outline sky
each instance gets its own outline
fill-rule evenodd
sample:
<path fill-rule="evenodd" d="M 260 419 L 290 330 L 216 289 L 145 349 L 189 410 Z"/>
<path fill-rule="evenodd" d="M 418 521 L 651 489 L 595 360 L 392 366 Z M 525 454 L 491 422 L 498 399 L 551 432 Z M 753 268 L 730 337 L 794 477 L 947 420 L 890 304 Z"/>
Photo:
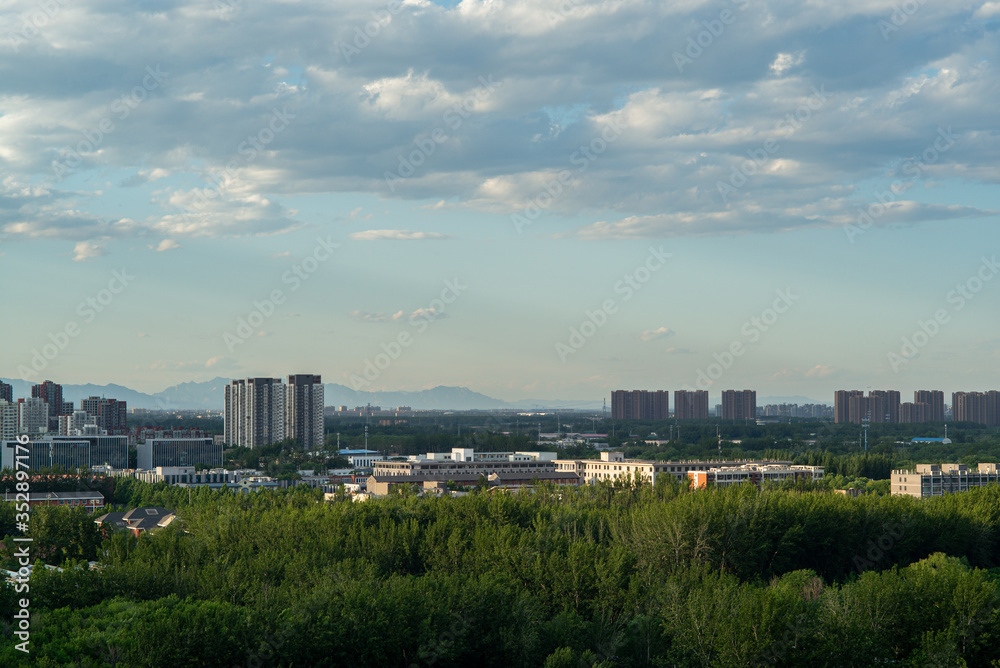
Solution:
<path fill-rule="evenodd" d="M 614 389 L 756 389 L 760 395 L 809 397 L 831 403 L 835 389 L 958 390 L 996 389 L 1000 360 L 999 198 L 1000 2 L 686 0 L 678 2 L 593 0 L 327 2 L 4 0 L 0 14 L 0 275 L 5 289 L 0 376 L 71 383 L 116 383 L 151 393 L 185 381 L 308 373 L 363 390 L 416 390 L 441 385 L 463 386 L 502 399 L 601 400 Z"/>

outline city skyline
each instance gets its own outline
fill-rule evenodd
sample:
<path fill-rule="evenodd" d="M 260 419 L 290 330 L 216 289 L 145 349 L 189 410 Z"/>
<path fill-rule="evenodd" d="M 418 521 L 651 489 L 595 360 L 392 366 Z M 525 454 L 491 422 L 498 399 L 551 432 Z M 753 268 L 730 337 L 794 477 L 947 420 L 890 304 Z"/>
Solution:
<path fill-rule="evenodd" d="M 996 160 L 1000 5 L 979 0 L 967 6 L 919 4 L 909 13 L 890 0 L 860 4 L 733 1 L 662 6 L 628 2 L 339 2 L 332 5 L 219 3 L 185 1 L 139 13 L 86 0 L 69 5 L 13 0 L 0 20 L 0 276 L 12 289 L 0 360 L 0 377 L 72 384 L 118 384 L 151 394 L 180 383 L 318 372 L 326 382 L 366 391 L 416 391 L 437 386 L 465 387 L 501 400 L 601 401 L 615 388 L 707 389 L 713 406 L 726 388 L 753 388 L 759 395 L 828 401 L 843 388 L 990 390 L 1000 369 L 1000 337 L 994 333 L 1000 274 Z"/>

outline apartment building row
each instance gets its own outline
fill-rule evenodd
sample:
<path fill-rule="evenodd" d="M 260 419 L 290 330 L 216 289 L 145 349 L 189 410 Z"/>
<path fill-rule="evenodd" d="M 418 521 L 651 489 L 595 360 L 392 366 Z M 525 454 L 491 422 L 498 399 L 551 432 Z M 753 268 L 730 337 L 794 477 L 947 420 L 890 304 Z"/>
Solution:
<path fill-rule="evenodd" d="M 668 390 L 617 390 L 612 392 L 611 401 L 612 419 L 635 420 L 665 420 L 671 417 Z M 755 420 L 757 415 L 756 398 L 756 390 L 727 390 L 722 392 L 722 403 L 717 415 L 723 419 L 738 420 Z M 677 419 L 707 419 L 709 415 L 708 392 L 704 390 L 689 391 L 677 389 L 674 393 L 674 406 L 673 417 Z"/>
<path fill-rule="evenodd" d="M 287 385 L 279 378 L 251 378 L 234 380 L 225 387 L 224 442 L 229 447 L 240 446 L 253 448 L 276 443 L 286 439 L 296 438 L 305 449 L 318 449 L 324 446 L 324 387 L 319 374 L 297 374 L 287 376 Z"/>
<path fill-rule="evenodd" d="M 860 424 L 866 419 L 872 423 L 906 423 L 939 422 L 945 420 L 944 392 L 937 390 L 919 390 L 914 392 L 913 401 L 901 403 L 901 393 L 894 390 L 874 390 L 866 394 L 859 390 L 843 390 L 835 392 L 834 403 L 834 422 Z M 977 423 L 989 426 L 1000 426 L 1000 392 L 993 390 L 984 392 L 953 392 L 951 396 L 951 420 Z"/>

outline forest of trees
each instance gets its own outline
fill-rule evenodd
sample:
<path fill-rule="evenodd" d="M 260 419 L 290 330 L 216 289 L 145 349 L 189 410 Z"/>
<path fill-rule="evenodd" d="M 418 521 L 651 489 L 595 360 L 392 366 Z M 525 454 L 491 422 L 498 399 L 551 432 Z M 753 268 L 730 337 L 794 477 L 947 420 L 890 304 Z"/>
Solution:
<path fill-rule="evenodd" d="M 5 627 L 0 666 L 549 666 L 992 666 L 1000 663 L 1000 486 L 928 500 L 871 495 L 853 499 L 823 491 L 741 488 L 690 491 L 664 477 L 655 486 L 602 484 L 578 489 L 549 487 L 513 494 L 479 492 L 460 498 L 402 496 L 364 502 L 324 502 L 320 493 L 303 488 L 255 493 L 182 489 L 118 479 L 108 500 L 119 507 L 161 506 L 177 511 L 180 521 L 137 539 L 124 532 L 99 532 L 90 515 L 60 507 L 33 510 L 30 527 L 35 553 L 64 571 L 36 568 L 30 580 L 31 655 L 16 651 L 12 627 Z M 10 621 L 20 598 L 10 586 L 0 589 L 1 618 Z M 15 534 L 11 503 L 0 506 L 0 530 Z M 12 568 L 13 542 L 7 537 L 0 558 Z M 90 570 L 83 562 L 97 558 L 101 567 Z"/>

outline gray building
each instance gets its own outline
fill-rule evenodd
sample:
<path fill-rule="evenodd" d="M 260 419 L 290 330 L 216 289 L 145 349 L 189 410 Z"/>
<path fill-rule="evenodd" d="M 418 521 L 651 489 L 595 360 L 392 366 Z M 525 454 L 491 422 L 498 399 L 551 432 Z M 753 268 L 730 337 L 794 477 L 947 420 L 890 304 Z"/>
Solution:
<path fill-rule="evenodd" d="M 191 467 L 200 464 L 210 468 L 217 468 L 223 466 L 223 445 L 215 443 L 213 438 L 158 438 L 148 439 L 137 447 L 138 469 L 150 470 L 160 467 Z"/>
<path fill-rule="evenodd" d="M 300 374 L 287 376 L 287 393 L 285 409 L 285 437 L 297 439 L 306 451 L 322 449 L 324 445 L 324 388 L 320 375 Z"/>
<path fill-rule="evenodd" d="M 3 441 L 0 447 L 0 468 L 15 469 L 18 454 L 22 455 L 27 454 L 27 459 L 21 459 L 22 465 L 26 464 L 29 471 L 58 467 L 71 471 L 79 469 L 88 470 L 91 465 L 91 443 L 84 439 L 63 439 L 47 438 L 27 442 L 19 452 L 17 441 Z"/>

